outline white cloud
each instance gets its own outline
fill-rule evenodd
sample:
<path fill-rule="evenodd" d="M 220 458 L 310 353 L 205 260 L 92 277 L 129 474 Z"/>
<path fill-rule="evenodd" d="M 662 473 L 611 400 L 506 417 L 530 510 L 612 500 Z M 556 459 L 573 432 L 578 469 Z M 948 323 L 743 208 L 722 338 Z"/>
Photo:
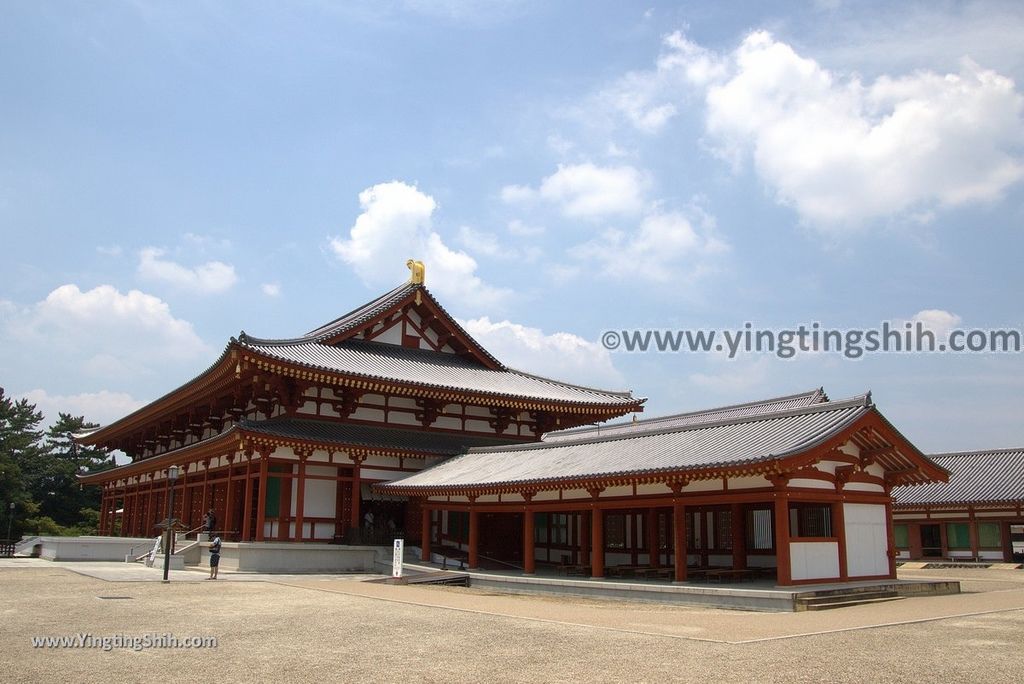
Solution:
<path fill-rule="evenodd" d="M 959 315 L 944 310 L 936 309 L 927 309 L 918 312 L 911 317 L 909 323 L 921 323 L 925 329 L 930 330 L 938 336 L 943 337 L 947 336 L 949 332 L 958 327 L 962 321 Z"/>
<path fill-rule="evenodd" d="M 477 230 L 469 226 L 462 225 L 459 230 L 458 239 L 463 247 L 472 252 L 501 260 L 516 260 L 527 263 L 532 263 L 538 260 L 542 254 L 541 249 L 533 245 L 513 246 L 502 242 L 496 234 Z"/>
<path fill-rule="evenodd" d="M 44 415 L 48 425 L 54 423 L 61 412 L 75 416 L 84 416 L 86 420 L 104 425 L 120 418 L 142 407 L 146 402 L 137 400 L 127 393 L 102 390 L 98 392 L 69 395 L 50 394 L 44 389 L 34 389 L 20 395 L 36 406 Z"/>
<path fill-rule="evenodd" d="M 364 282 L 377 285 L 395 285 L 408 275 L 404 265 L 409 258 L 421 260 L 426 266 L 427 286 L 443 297 L 481 308 L 493 307 L 510 295 L 510 291 L 488 285 L 476 275 L 477 263 L 469 254 L 449 248 L 432 228 L 432 216 L 437 207 L 436 200 L 415 188 L 398 180 L 373 186 L 360 193 L 359 200 L 362 211 L 350 231 L 348 239 L 335 238 L 330 241 L 331 249 L 339 259 L 352 267 Z"/>
<path fill-rule="evenodd" d="M 561 332 L 546 334 L 540 329 L 525 326 L 508 321 L 492 322 L 487 316 L 472 320 L 460 321 L 461 325 L 493 355 L 508 366 L 528 372 L 561 380 L 606 389 L 622 389 L 624 384 L 622 375 L 614 366 L 610 353 L 598 343 L 589 341 L 571 333 Z"/>
<path fill-rule="evenodd" d="M 767 357 L 760 357 L 753 360 L 725 359 L 719 356 L 708 358 L 713 364 L 717 362 L 718 372 L 700 373 L 702 372 L 691 373 L 687 378 L 692 385 L 720 396 L 736 398 L 737 401 L 749 400 L 751 393 L 765 386 L 769 378 L 771 359 Z"/>
<path fill-rule="evenodd" d="M 507 227 L 508 232 L 512 235 L 520 237 L 532 237 L 541 235 L 545 232 L 545 228 L 541 226 L 526 224 L 520 220 L 516 219 L 508 222 Z"/>
<path fill-rule="evenodd" d="M 537 190 L 517 185 L 506 186 L 502 191 L 502 197 L 506 202 L 515 203 L 538 198 L 556 204 L 563 215 L 569 218 L 599 219 L 616 215 L 636 215 L 643 207 L 643 197 L 647 184 L 646 178 L 633 166 L 602 167 L 589 163 L 571 165 L 560 165 L 555 173 L 545 178 Z"/>
<path fill-rule="evenodd" d="M 157 297 L 135 290 L 123 294 L 110 285 L 102 285 L 84 292 L 73 284 L 66 284 L 52 291 L 44 300 L 24 309 L 8 307 L 0 326 L 0 375 L 26 378 L 20 382 L 29 386 L 42 384 L 51 389 L 56 382 L 72 382 L 83 375 L 126 386 L 143 377 L 152 377 L 157 369 L 164 370 L 169 364 L 191 369 L 194 362 L 212 351 L 196 334 L 191 323 L 174 317 L 168 305 Z"/>
<path fill-rule="evenodd" d="M 152 247 L 141 250 L 138 272 L 141 277 L 147 280 L 165 282 L 183 289 L 204 294 L 213 294 L 223 292 L 231 288 L 238 280 L 233 266 L 219 261 L 210 261 L 193 268 L 189 268 L 167 259 L 161 259 L 165 251 Z"/>
<path fill-rule="evenodd" d="M 266 296 L 273 297 L 279 297 L 281 294 L 281 288 L 279 283 L 263 283 L 261 286 L 261 290 Z"/>
<path fill-rule="evenodd" d="M 507 185 L 502 188 L 501 193 L 501 197 L 504 202 L 509 204 L 524 203 L 534 200 L 537 196 L 537 192 L 527 186 L 517 185 Z"/>
<path fill-rule="evenodd" d="M 763 31 L 750 33 L 732 53 L 717 56 L 674 33 L 667 38 L 656 68 L 628 78 L 619 85 L 626 100 L 632 95 L 637 112 L 618 107 L 641 131 L 660 129 L 661 98 L 672 103 L 694 90 L 705 97 L 707 141 L 718 154 L 738 165 L 748 160 L 780 202 L 793 207 L 807 224 L 822 230 L 843 230 L 879 218 L 902 216 L 920 220 L 936 209 L 998 199 L 1008 187 L 1024 179 L 1024 168 L 1019 151 L 1024 139 L 1024 102 L 1012 80 L 964 58 L 959 73 L 914 72 L 906 75 L 882 76 L 867 84 L 854 74 L 834 73 Z"/>
<path fill-rule="evenodd" d="M 108 246 L 97 246 L 96 249 L 97 253 L 105 256 L 114 257 L 118 257 L 122 255 L 124 249 L 119 245 L 112 245 Z"/>
<path fill-rule="evenodd" d="M 683 214 L 676 212 L 656 212 L 644 217 L 637 231 L 630 233 L 615 229 L 606 230 L 595 239 L 572 248 L 571 255 L 580 260 L 591 260 L 597 263 L 603 272 L 618 278 L 635 278 L 659 282 L 684 279 L 691 280 L 699 277 L 709 270 L 714 257 L 728 250 L 727 245 L 705 229 L 698 230 Z"/>
<path fill-rule="evenodd" d="M 658 133 L 678 114 L 677 101 L 686 94 L 685 86 L 702 85 L 720 76 L 724 69 L 722 61 L 709 51 L 688 40 L 678 31 L 663 38 L 663 50 L 652 70 L 630 72 L 600 92 L 597 97 L 599 105 L 623 116 L 639 131 L 650 134 Z"/>

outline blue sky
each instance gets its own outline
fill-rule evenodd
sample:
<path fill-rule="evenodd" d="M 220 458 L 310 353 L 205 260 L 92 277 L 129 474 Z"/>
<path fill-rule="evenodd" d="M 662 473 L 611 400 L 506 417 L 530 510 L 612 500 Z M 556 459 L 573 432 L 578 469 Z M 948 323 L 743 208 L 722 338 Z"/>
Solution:
<path fill-rule="evenodd" d="M 935 329 L 1014 327 L 1024 324 L 1022 254 L 1024 207 L 1024 8 L 1018 3 L 660 3 L 443 0 L 439 2 L 156 3 L 5 3 L 0 18 L 0 385 L 54 415 L 59 409 L 106 422 L 163 394 L 205 368 L 239 329 L 265 338 L 303 333 L 405 280 L 407 257 L 425 260 L 430 290 L 500 359 L 525 370 L 647 396 L 651 415 L 738 402 L 824 386 L 834 399 L 872 390 L 881 410 L 926 452 L 1024 445 L 1022 354 L 872 355 L 855 361 L 822 352 L 797 356 L 609 353 L 598 344 L 602 330 L 635 328 L 782 328 L 815 322 L 841 330 L 920 320 Z"/>

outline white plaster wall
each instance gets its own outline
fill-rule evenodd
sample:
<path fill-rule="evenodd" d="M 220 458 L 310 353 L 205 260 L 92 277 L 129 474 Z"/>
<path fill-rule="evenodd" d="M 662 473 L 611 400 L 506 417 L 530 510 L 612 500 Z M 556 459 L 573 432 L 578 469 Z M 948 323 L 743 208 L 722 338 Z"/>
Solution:
<path fill-rule="evenodd" d="M 823 579 L 836 579 L 840 576 L 838 542 L 791 542 L 790 547 L 792 580 Z"/>
<path fill-rule="evenodd" d="M 360 470 L 361 478 L 365 479 L 385 481 L 391 481 L 407 475 L 408 473 L 397 471 L 390 471 L 364 468 Z"/>
<path fill-rule="evenodd" d="M 318 522 L 313 527 L 313 538 L 318 539 L 332 539 L 334 534 L 335 528 L 334 523 L 324 522 Z"/>
<path fill-rule="evenodd" d="M 762 476 L 750 476 L 752 477 L 730 478 L 728 484 L 730 490 L 758 488 L 769 486 L 770 483 Z"/>
<path fill-rule="evenodd" d="M 337 472 L 336 468 L 332 466 L 313 466 L 307 464 L 305 472 L 307 476 L 318 475 L 332 477 L 336 476 Z"/>
<path fill-rule="evenodd" d="M 535 494 L 533 501 L 545 501 L 558 500 L 559 495 L 559 491 L 540 491 Z"/>
<path fill-rule="evenodd" d="M 462 424 L 460 419 L 448 416 L 439 416 L 432 425 L 439 428 L 461 430 Z"/>
<path fill-rule="evenodd" d="M 389 409 L 394 408 L 402 408 L 412 410 L 418 410 L 419 408 L 414 398 L 407 397 L 395 396 L 389 400 L 388 405 Z"/>
<path fill-rule="evenodd" d="M 687 485 L 682 491 L 684 493 L 688 493 L 704 491 L 721 491 L 723 487 L 722 481 L 719 479 L 714 479 L 712 480 L 698 480 Z"/>
<path fill-rule="evenodd" d="M 563 499 L 590 499 L 590 494 L 584 489 L 571 489 L 563 491 Z"/>
<path fill-rule="evenodd" d="M 848 441 L 841 446 L 838 450 L 855 457 L 860 457 L 860 449 L 857 445 L 853 443 Z"/>
<path fill-rule="evenodd" d="M 1014 516 L 1016 511 L 1010 510 L 1005 511 L 978 511 L 974 514 L 976 518 L 986 518 L 999 517 Z"/>
<path fill-rule="evenodd" d="M 623 486 L 608 487 L 600 494 L 601 498 L 612 497 L 621 497 L 632 496 L 632 486 L 627 485 Z"/>
<path fill-rule="evenodd" d="M 838 466 L 848 465 L 848 464 L 836 461 L 825 460 L 820 462 L 815 465 L 815 468 L 824 472 L 834 475 Z"/>
<path fill-rule="evenodd" d="M 885 575 L 889 573 L 886 515 L 884 506 L 872 504 L 854 504 L 846 503 L 844 508 L 847 554 L 848 577 Z"/>
<path fill-rule="evenodd" d="M 304 513 L 305 517 L 334 517 L 335 513 L 337 492 L 336 488 L 337 482 L 326 480 L 314 480 L 306 479 L 305 484 Z"/>
<path fill-rule="evenodd" d="M 831 482 L 820 480 L 800 478 L 794 478 L 788 482 L 787 487 L 790 488 L 808 488 L 834 490 L 835 486 Z"/>
<path fill-rule="evenodd" d="M 388 420 L 392 423 L 401 425 L 420 426 L 421 424 L 413 414 L 397 411 L 388 411 Z"/>
<path fill-rule="evenodd" d="M 664 495 L 671 492 L 670 488 L 666 485 L 662 483 L 651 483 L 647 484 L 641 484 L 637 486 L 637 496 L 652 495 Z"/>
<path fill-rule="evenodd" d="M 384 422 L 384 411 L 380 409 L 361 407 L 352 413 L 352 418 L 360 420 L 366 420 L 380 422 Z"/>
<path fill-rule="evenodd" d="M 399 320 L 385 331 L 374 338 L 374 341 L 400 346 L 402 342 L 401 321 Z"/>
<path fill-rule="evenodd" d="M 844 487 L 844 491 L 860 491 L 876 493 L 884 493 L 884 488 L 880 485 L 871 483 L 859 482 L 849 482 Z"/>

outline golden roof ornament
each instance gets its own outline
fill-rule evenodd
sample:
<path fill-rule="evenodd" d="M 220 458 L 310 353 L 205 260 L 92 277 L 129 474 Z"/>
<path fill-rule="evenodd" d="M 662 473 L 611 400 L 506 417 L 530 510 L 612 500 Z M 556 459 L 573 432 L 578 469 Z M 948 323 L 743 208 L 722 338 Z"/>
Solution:
<path fill-rule="evenodd" d="M 422 261 L 410 259 L 405 263 L 411 272 L 409 280 L 409 284 L 418 285 L 423 285 L 425 280 L 425 267 Z"/>

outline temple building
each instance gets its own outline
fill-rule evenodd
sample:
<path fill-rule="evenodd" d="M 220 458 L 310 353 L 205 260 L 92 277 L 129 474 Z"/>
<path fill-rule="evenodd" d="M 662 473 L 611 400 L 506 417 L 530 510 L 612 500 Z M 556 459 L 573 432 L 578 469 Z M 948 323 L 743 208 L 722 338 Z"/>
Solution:
<path fill-rule="evenodd" d="M 1003 450 L 937 454 L 929 457 L 951 474 L 948 482 L 936 482 L 920 487 L 901 487 L 894 490 L 894 536 L 900 559 L 927 560 L 931 559 L 1020 562 L 1024 559 L 1024 449 Z"/>
<path fill-rule="evenodd" d="M 201 526 L 205 512 L 212 509 L 225 538 L 234 541 L 367 541 L 418 520 L 415 502 L 380 502 L 376 510 L 364 510 L 373 497 L 369 486 L 414 473 L 466 448 L 537 441 L 547 431 L 603 421 L 642 409 L 643 400 L 625 392 L 602 391 L 543 378 L 506 367 L 469 336 L 424 287 L 422 263 L 409 262 L 414 275 L 402 286 L 298 338 L 260 339 L 241 333 L 209 368 L 182 386 L 131 414 L 80 439 L 82 443 L 123 451 L 132 459 L 130 464 L 81 478 L 83 483 L 103 486 L 100 534 L 116 531 L 121 535 L 152 536 L 155 524 L 165 518 L 169 489 L 168 466 L 177 465 L 182 474 L 175 484 L 174 516 L 190 527 Z"/>
<path fill-rule="evenodd" d="M 207 370 L 163 397 L 79 441 L 127 453 L 131 463 L 81 478 L 84 483 L 102 486 L 101 535 L 152 536 L 173 500 L 173 516 L 195 529 L 212 508 L 218 533 L 229 542 L 253 549 L 270 542 L 326 542 L 354 546 L 387 544 L 400 533 L 429 560 L 436 553 L 461 557 L 471 567 L 514 568 L 531 575 L 539 567 L 592 577 L 637 576 L 683 582 L 702 577 L 719 579 L 770 576 L 780 585 L 894 578 L 897 549 L 891 514 L 893 488 L 946 481 L 948 474 L 905 439 L 882 415 L 868 395 L 832 402 L 821 390 L 707 411 L 606 425 L 601 423 L 643 410 L 643 397 L 569 384 L 511 369 L 492 356 L 458 324 L 424 286 L 422 263 L 410 261 L 411 280 L 394 290 L 300 337 L 264 340 L 241 333 Z M 182 474 L 172 482 L 170 466 Z"/>

